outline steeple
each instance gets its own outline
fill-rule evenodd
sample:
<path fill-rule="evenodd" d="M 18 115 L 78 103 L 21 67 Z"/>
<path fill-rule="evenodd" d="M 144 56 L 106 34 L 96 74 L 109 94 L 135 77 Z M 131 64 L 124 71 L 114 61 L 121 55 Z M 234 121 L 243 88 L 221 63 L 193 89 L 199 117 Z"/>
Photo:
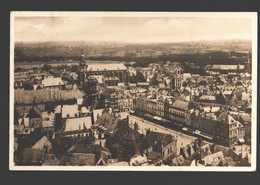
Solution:
<path fill-rule="evenodd" d="M 251 65 L 252 58 L 251 51 L 250 49 L 247 55 L 247 61 L 245 63 L 245 72 L 249 73 L 250 75 L 252 71 L 252 63 Z"/>
<path fill-rule="evenodd" d="M 83 49 L 81 49 L 80 62 L 80 69 L 84 69 L 85 63 L 85 55 Z"/>
<path fill-rule="evenodd" d="M 81 48 L 80 62 L 79 67 L 79 85 L 80 89 L 83 89 L 85 78 L 85 71 L 86 67 L 85 60 L 85 56 L 83 48 Z"/>

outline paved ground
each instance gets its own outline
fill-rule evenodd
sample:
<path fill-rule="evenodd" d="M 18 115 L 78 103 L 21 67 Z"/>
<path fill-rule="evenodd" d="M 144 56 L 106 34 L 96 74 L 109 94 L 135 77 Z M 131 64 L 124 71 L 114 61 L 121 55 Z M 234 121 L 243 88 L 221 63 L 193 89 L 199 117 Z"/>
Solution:
<path fill-rule="evenodd" d="M 188 144 L 189 144 L 196 139 L 198 138 L 191 136 L 190 136 L 174 130 L 163 127 L 164 126 L 157 125 L 151 122 L 135 116 L 131 115 L 129 115 L 129 126 L 132 128 L 135 122 L 138 124 L 139 128 L 139 133 L 144 134 L 146 134 L 146 130 L 149 129 L 152 131 L 157 132 L 168 134 L 170 134 L 177 138 L 177 151 L 178 151 L 177 155 L 179 155 L 180 149 L 180 147 L 185 146 Z"/>

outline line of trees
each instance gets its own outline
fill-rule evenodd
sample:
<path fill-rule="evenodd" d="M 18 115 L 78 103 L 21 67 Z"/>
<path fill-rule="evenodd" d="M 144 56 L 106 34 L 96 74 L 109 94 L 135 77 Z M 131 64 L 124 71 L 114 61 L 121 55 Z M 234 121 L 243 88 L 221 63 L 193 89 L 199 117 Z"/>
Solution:
<path fill-rule="evenodd" d="M 205 65 L 210 64 L 238 64 L 238 63 L 242 64 L 246 61 L 242 57 L 247 55 L 246 54 L 238 53 L 232 53 L 232 56 L 237 56 L 237 58 L 231 58 L 229 57 L 229 53 L 221 51 L 212 51 L 214 52 L 202 53 L 184 54 L 180 54 L 160 55 L 156 57 L 143 57 L 129 56 L 119 57 L 115 56 L 115 57 L 108 56 L 90 57 L 86 58 L 87 60 L 98 61 L 103 61 L 107 60 L 116 61 L 127 61 L 125 62 L 135 61 L 136 63 L 133 67 L 139 66 L 142 67 L 147 67 L 148 64 L 160 61 L 166 61 L 187 62 L 191 62 L 195 64 L 196 65 L 204 67 Z M 18 62 L 26 61 L 29 62 L 37 61 L 41 61 L 45 62 L 56 60 L 56 61 L 69 60 L 79 61 L 80 60 L 80 56 L 71 56 L 69 57 L 65 55 L 59 56 L 37 56 L 37 54 L 33 54 L 29 56 L 28 55 L 24 55 L 21 51 L 16 49 L 15 52 L 15 61 Z"/>

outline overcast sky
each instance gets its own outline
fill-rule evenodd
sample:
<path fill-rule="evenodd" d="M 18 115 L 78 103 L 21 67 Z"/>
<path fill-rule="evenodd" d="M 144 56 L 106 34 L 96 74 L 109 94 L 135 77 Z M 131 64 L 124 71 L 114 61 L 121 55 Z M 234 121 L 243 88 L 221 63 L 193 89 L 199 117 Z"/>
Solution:
<path fill-rule="evenodd" d="M 94 17 L 77 17 L 15 17 L 14 25 L 15 27 L 15 41 L 108 41 L 137 43 L 154 42 L 179 42 L 186 41 L 209 40 L 236 39 L 251 39 L 252 31 L 251 27 L 252 23 L 250 18 L 243 18 L 235 17 L 231 18 L 227 17 L 220 17 L 216 18 L 210 17 L 179 18 L 175 17 L 170 18 L 166 17 Z"/>

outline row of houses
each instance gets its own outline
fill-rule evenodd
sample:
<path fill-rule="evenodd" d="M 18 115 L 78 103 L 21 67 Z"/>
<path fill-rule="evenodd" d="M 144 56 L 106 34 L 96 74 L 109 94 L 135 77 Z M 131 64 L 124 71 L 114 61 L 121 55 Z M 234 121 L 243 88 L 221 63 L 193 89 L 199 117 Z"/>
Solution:
<path fill-rule="evenodd" d="M 165 119 L 169 121 L 174 125 L 178 125 L 182 127 L 183 131 L 203 137 L 222 145 L 227 146 L 231 146 L 236 145 L 240 143 L 245 143 L 245 137 L 249 138 L 249 136 L 246 136 L 245 127 L 239 120 L 235 118 L 224 110 L 224 108 L 218 107 L 204 107 L 189 109 L 190 104 L 191 103 L 179 100 L 176 100 L 171 104 L 167 101 L 152 99 L 140 98 L 134 101 L 134 110 L 137 112 L 143 112 L 143 114 L 149 114 L 155 116 L 160 118 L 158 119 Z"/>
<path fill-rule="evenodd" d="M 161 100 L 142 98 L 136 98 L 138 99 L 134 100 L 134 110 L 140 111 L 164 118 L 171 120 L 178 124 L 183 125 L 185 124 L 186 114 L 186 113 L 189 108 L 189 102 L 184 101 L 180 100 L 175 100 L 171 105 L 168 100 L 159 99 Z"/>

